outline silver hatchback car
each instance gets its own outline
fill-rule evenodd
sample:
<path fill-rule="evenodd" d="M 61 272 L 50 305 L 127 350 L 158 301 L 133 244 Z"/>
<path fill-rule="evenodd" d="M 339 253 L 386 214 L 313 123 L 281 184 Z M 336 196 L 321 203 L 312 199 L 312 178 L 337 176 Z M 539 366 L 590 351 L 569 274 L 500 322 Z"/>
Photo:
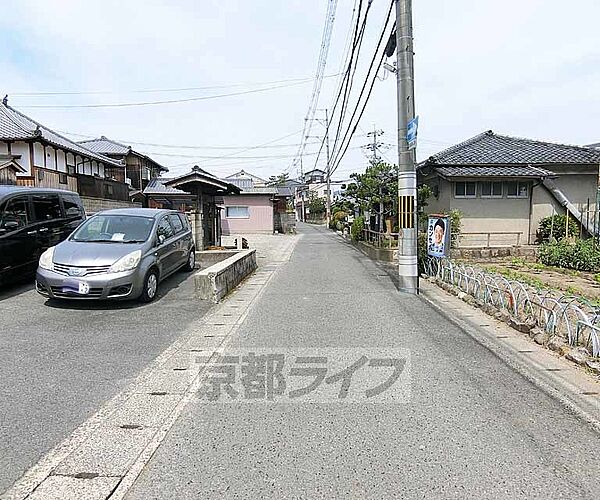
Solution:
<path fill-rule="evenodd" d="M 195 251 L 190 224 L 185 214 L 170 210 L 146 209 L 138 208 L 109 210 L 101 212 L 88 219 L 63 242 L 47 250 L 41 255 L 36 276 L 36 288 L 39 293 L 49 298 L 98 299 L 137 299 L 149 303 L 156 297 L 159 283 L 180 268 L 191 271 L 195 268 Z"/>

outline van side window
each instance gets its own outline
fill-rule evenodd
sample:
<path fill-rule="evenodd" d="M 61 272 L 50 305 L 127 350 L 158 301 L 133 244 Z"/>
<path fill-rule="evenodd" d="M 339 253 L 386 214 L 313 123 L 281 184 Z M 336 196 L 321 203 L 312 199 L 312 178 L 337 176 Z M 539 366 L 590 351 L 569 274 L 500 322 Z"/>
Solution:
<path fill-rule="evenodd" d="M 190 223 L 188 218 L 186 214 L 182 213 L 178 214 L 178 215 L 181 220 L 186 231 L 190 229 Z"/>
<path fill-rule="evenodd" d="M 181 221 L 181 220 L 177 214 L 171 214 L 170 216 L 169 214 L 169 219 L 175 231 L 175 235 L 183 231 L 183 225 Z"/>
<path fill-rule="evenodd" d="M 24 227 L 29 223 L 30 217 L 28 207 L 28 199 L 24 196 L 20 196 L 7 201 L 3 208 L 0 211 L 0 234 L 6 234 Z"/>
<path fill-rule="evenodd" d="M 168 239 L 174 235 L 173 229 L 170 224 L 166 216 L 162 218 L 161 219 L 157 227 L 157 236 L 163 235 L 166 239 Z"/>
<path fill-rule="evenodd" d="M 33 204 L 36 221 L 48 221 L 62 218 L 60 203 L 58 195 L 33 195 Z"/>
<path fill-rule="evenodd" d="M 65 212 L 66 217 L 70 217 L 81 218 L 83 217 L 83 210 L 81 205 L 78 199 L 74 196 L 66 195 L 62 196 L 63 201 L 63 205 Z"/>

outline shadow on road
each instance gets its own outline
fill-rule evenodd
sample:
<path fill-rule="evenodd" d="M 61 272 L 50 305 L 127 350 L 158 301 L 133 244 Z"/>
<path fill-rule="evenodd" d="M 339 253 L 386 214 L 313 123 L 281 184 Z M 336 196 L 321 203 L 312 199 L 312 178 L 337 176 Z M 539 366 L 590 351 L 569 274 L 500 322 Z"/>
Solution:
<path fill-rule="evenodd" d="M 193 275 L 193 273 L 180 271 L 175 273 L 160 283 L 158 295 L 154 301 L 150 303 L 141 303 L 137 299 L 123 300 L 106 300 L 100 301 L 84 299 L 46 299 L 45 306 L 58 309 L 85 310 L 114 310 L 135 309 L 143 307 L 151 306 L 160 302 L 187 282 Z M 189 293 L 193 293 L 193 287 L 190 287 Z"/>
<path fill-rule="evenodd" d="M 14 297 L 28 291 L 32 290 L 34 287 L 34 281 L 33 277 L 29 276 L 24 278 L 15 279 L 11 281 L 6 283 L 0 284 L 0 301 L 6 299 Z"/>

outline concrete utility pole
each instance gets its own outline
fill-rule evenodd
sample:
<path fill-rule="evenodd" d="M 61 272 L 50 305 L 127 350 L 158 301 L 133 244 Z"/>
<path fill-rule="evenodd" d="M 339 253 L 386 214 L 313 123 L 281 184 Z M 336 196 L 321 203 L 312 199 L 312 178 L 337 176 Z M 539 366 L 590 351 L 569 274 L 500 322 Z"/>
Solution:
<path fill-rule="evenodd" d="M 326 219 L 328 228 L 331 220 L 331 174 L 330 155 L 329 132 L 329 127 L 328 110 L 326 107 L 325 111 L 326 145 L 326 159 L 327 163 L 326 172 L 326 181 L 327 185 L 326 192 L 327 199 L 326 200 Z"/>
<path fill-rule="evenodd" d="M 398 142 L 399 164 L 398 187 L 399 203 L 398 207 L 400 236 L 399 241 L 398 263 L 399 271 L 399 287 L 401 291 L 414 294 L 418 294 L 417 233 L 416 208 L 416 184 L 415 151 L 408 148 L 407 135 L 408 124 L 415 116 L 414 87 L 412 0 L 396 0 L 396 22 L 397 82 L 398 108 Z"/>

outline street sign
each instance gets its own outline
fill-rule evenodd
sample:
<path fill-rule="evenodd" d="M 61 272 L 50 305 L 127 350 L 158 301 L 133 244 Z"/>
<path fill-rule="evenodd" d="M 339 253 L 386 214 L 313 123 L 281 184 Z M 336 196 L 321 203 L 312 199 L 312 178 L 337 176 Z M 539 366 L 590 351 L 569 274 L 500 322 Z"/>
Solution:
<path fill-rule="evenodd" d="M 407 126 L 407 130 L 406 141 L 407 139 L 409 149 L 413 149 L 416 147 L 419 119 L 418 115 L 410 121 Z"/>

